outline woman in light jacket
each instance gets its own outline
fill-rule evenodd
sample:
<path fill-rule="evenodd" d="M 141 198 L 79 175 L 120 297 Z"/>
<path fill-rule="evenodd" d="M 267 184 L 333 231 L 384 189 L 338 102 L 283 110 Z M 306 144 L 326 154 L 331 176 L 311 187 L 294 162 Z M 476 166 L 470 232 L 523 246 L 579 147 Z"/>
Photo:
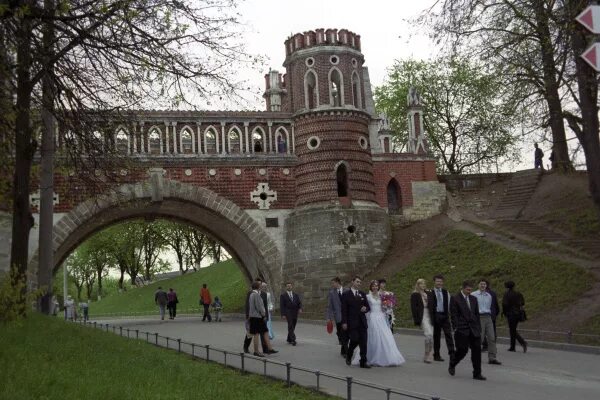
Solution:
<path fill-rule="evenodd" d="M 426 287 L 426 283 L 425 279 L 417 279 L 414 290 L 411 296 L 411 311 L 415 325 L 419 325 L 423 331 L 425 338 L 425 346 L 424 363 L 430 363 L 433 361 L 433 328 L 431 318 L 432 314 L 431 310 L 433 303 L 431 293 Z"/>

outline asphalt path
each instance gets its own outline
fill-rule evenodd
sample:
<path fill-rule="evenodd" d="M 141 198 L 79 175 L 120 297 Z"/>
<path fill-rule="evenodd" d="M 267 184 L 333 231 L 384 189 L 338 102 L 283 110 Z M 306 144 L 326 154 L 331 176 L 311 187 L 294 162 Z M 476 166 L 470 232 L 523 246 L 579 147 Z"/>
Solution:
<path fill-rule="evenodd" d="M 284 321 L 278 319 L 273 323 L 276 336 L 272 344 L 279 352 L 268 359 L 308 369 L 321 371 L 344 377 L 350 376 L 354 379 L 373 383 L 386 387 L 453 400 L 499 400 L 512 399 L 535 400 L 562 400 L 567 399 L 600 400 L 600 356 L 551 349 L 529 348 L 525 355 L 520 348 L 518 352 L 508 352 L 506 345 L 498 345 L 498 360 L 502 362 L 501 366 L 487 365 L 487 353 L 482 353 L 483 373 L 487 381 L 473 381 L 469 355 L 457 366 L 455 377 L 448 375 L 448 362 L 423 363 L 423 337 L 395 334 L 396 343 L 406 360 L 405 364 L 399 367 L 362 369 L 354 366 L 347 366 L 340 355 L 336 336 L 327 334 L 325 324 L 299 323 L 296 329 L 298 345 L 293 347 L 285 342 L 287 328 Z M 123 319 L 101 321 L 133 330 L 156 333 L 160 335 L 234 352 L 241 352 L 244 330 L 242 320 L 231 320 L 215 323 L 202 322 L 197 317 L 183 317 L 175 320 L 139 319 Z M 345 397 L 347 388 L 345 383 L 320 376 L 319 386 L 327 393 Z M 353 399 L 387 399 L 384 392 L 353 387 Z M 316 386 L 316 376 L 311 373 L 292 370 L 291 378 L 294 382 L 306 386 Z M 245 369 L 259 373 L 264 373 L 264 363 L 246 358 Z M 267 365 L 267 374 L 284 379 L 286 370 L 284 366 Z M 229 355 L 227 364 L 240 367 L 240 357 Z M 224 356 L 212 349 L 210 358 L 223 363 Z M 195 355 L 205 356 L 205 350 L 196 348 Z M 183 346 L 182 351 L 191 352 L 190 346 Z M 389 399 L 401 399 L 406 397 L 392 395 Z M 176 342 L 170 341 L 170 348 L 176 348 Z M 442 338 L 442 353 L 446 351 Z"/>

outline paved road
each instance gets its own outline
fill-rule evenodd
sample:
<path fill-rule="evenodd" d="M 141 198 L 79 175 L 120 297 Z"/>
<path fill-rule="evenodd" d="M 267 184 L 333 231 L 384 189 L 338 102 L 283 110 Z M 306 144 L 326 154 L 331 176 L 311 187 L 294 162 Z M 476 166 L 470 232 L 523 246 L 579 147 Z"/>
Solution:
<path fill-rule="evenodd" d="M 355 379 L 376 383 L 381 385 L 453 400 L 503 400 L 507 399 L 540 400 L 562 400 L 566 399 L 593 400 L 600 399 L 600 356 L 546 349 L 530 348 L 527 354 L 507 352 L 507 346 L 499 345 L 498 359 L 503 362 L 502 366 L 487 366 L 487 356 L 483 354 L 483 374 L 489 379 L 485 382 L 474 381 L 471 377 L 471 369 L 469 355 L 457 368 L 456 376 L 450 377 L 447 371 L 447 363 L 423 364 L 422 359 L 423 341 L 421 337 L 406 335 L 395 335 L 398 346 L 407 361 L 403 366 L 392 368 L 374 368 L 367 370 L 346 366 L 342 358 L 338 355 L 339 349 L 335 335 L 327 335 L 324 326 L 300 323 L 297 328 L 298 345 L 294 347 L 285 343 L 286 327 L 283 322 L 275 321 L 274 326 L 276 334 L 273 346 L 281 352 L 270 357 L 271 359 L 342 376 L 351 376 Z M 219 323 L 203 323 L 197 318 L 184 317 L 174 321 L 160 321 L 147 319 L 103 321 L 135 330 L 154 332 L 171 337 L 236 352 L 241 351 L 241 342 L 244 334 L 242 321 L 227 321 Z M 322 377 L 321 384 L 328 393 L 342 396 L 346 394 L 345 385 Z M 291 380 L 307 386 L 315 386 L 315 375 L 293 371 Z M 353 394 L 355 399 L 386 399 L 385 394 L 381 392 L 365 391 L 355 388 Z M 285 377 L 285 368 L 268 366 L 268 373 L 281 378 Z M 263 371 L 263 363 L 247 360 L 246 367 L 259 372 Z M 228 363 L 239 366 L 239 360 L 229 356 Z M 211 352 L 211 358 L 223 359 L 222 355 Z M 204 350 L 195 352 L 204 354 Z"/>

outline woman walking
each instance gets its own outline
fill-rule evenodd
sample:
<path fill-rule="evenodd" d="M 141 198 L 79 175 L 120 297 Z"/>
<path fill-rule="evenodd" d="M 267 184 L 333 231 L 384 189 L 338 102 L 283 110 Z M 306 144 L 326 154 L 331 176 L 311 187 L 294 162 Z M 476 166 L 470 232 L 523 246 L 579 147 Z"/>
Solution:
<path fill-rule="evenodd" d="M 430 301 L 431 297 L 431 292 L 426 287 L 426 283 L 425 279 L 417 279 L 414 290 L 411 296 L 411 308 L 414 324 L 420 326 L 423 331 L 425 338 L 425 346 L 424 363 L 431 363 L 433 360 L 433 327 L 431 319 L 432 314 L 430 304 L 433 305 L 433 301 Z"/>
<path fill-rule="evenodd" d="M 513 281 L 507 281 L 504 285 L 507 290 L 503 296 L 502 305 L 502 313 L 507 319 L 509 327 L 510 339 L 510 348 L 507 350 L 514 352 L 516 341 L 523 347 L 523 351 L 527 353 L 527 343 L 520 335 L 517 330 L 518 323 L 525 320 L 523 307 L 525 303 L 523 295 L 519 291 L 514 290 L 515 284 Z"/>

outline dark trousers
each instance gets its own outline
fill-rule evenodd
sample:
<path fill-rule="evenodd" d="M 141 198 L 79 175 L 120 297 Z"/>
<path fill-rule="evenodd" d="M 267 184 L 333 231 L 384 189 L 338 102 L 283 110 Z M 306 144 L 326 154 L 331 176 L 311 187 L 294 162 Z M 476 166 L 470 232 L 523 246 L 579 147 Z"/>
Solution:
<path fill-rule="evenodd" d="M 349 340 L 349 345 L 346 357 L 352 359 L 354 351 L 358 345 L 360 354 L 360 365 L 366 364 L 367 360 L 367 342 L 368 336 L 366 328 L 362 328 L 354 330 L 348 332 Z"/>
<path fill-rule="evenodd" d="M 290 343 L 296 342 L 295 328 L 297 323 L 297 317 L 294 318 L 290 317 L 286 317 L 288 327 L 287 342 Z"/>
<path fill-rule="evenodd" d="M 347 331 L 343 330 L 341 321 L 340 323 L 336 323 L 336 332 L 338 339 L 338 341 L 341 346 L 341 355 L 345 356 L 347 354 L 348 348 L 348 338 Z"/>
<path fill-rule="evenodd" d="M 448 318 L 448 314 L 436 313 L 433 319 L 434 335 L 433 333 L 434 351 L 434 357 L 440 357 L 441 333 L 443 329 L 448 352 L 451 357 L 455 351 L 454 341 L 453 341 L 449 317 Z"/>
<path fill-rule="evenodd" d="M 211 316 L 209 310 L 210 305 L 208 304 L 203 304 L 204 312 L 202 321 L 205 321 L 207 318 L 210 323 L 212 321 Z"/>
<path fill-rule="evenodd" d="M 253 336 L 248 337 L 248 333 L 246 336 L 245 334 L 243 346 L 245 351 L 248 350 L 253 338 Z M 260 334 L 261 345 L 264 353 L 268 350 L 268 346 L 267 345 L 263 334 Z"/>
<path fill-rule="evenodd" d="M 481 338 L 474 336 L 472 332 L 468 334 L 461 332 L 456 332 L 454 336 L 456 347 L 456 351 L 450 365 L 453 367 L 457 365 L 466 355 L 470 348 L 471 352 L 471 358 L 473 369 L 473 376 L 481 375 Z"/>
<path fill-rule="evenodd" d="M 510 349 L 514 351 L 516 342 L 517 340 L 521 345 L 525 345 L 525 341 L 518 332 L 517 328 L 519 321 L 519 315 L 508 315 L 507 318 L 509 327 L 510 341 Z"/>
<path fill-rule="evenodd" d="M 174 319 L 176 316 L 176 303 L 174 302 L 169 302 L 167 306 L 169 311 L 169 315 L 170 319 Z"/>

